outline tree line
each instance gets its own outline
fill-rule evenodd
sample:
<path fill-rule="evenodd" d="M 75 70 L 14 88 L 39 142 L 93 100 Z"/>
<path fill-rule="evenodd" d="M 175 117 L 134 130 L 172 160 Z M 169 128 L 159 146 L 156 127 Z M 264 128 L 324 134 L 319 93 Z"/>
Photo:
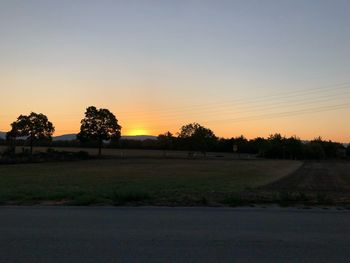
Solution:
<path fill-rule="evenodd" d="M 31 112 L 29 115 L 20 115 L 11 125 L 11 130 L 7 132 L 6 140 L 0 140 L 0 144 L 7 144 L 10 152 L 14 152 L 16 145 L 29 146 L 32 155 L 34 146 L 73 147 L 98 147 L 98 155 L 101 155 L 103 147 L 138 149 L 157 149 L 166 152 L 172 150 L 182 150 L 187 151 L 191 154 L 198 152 L 204 155 L 208 152 L 234 152 L 238 154 L 253 154 L 264 158 L 285 159 L 327 159 L 344 158 L 350 155 L 350 145 L 346 149 L 343 144 L 335 142 L 322 140 L 321 136 L 311 141 L 305 142 L 296 136 L 286 137 L 278 133 L 271 135 L 267 138 L 260 137 L 249 140 L 243 136 L 228 138 L 220 138 L 216 136 L 212 130 L 197 123 L 192 123 L 182 126 L 176 136 L 168 131 L 158 136 L 156 140 L 148 140 L 140 141 L 128 139 L 120 139 L 122 126 L 121 128 L 115 115 L 107 109 L 98 109 L 93 106 L 86 108 L 85 116 L 81 121 L 81 127 L 76 140 L 68 141 L 52 141 L 52 137 L 55 131 L 55 127 L 44 114 Z"/>
<path fill-rule="evenodd" d="M 158 136 L 158 146 L 164 150 L 186 150 L 202 152 L 204 155 L 206 151 L 219 152 L 234 152 L 238 154 L 250 154 L 265 158 L 278 159 L 297 159 L 301 160 L 306 159 L 316 159 L 320 160 L 327 159 L 336 159 L 350 157 L 350 144 L 346 149 L 343 144 L 335 142 L 322 140 L 321 136 L 306 142 L 295 136 L 289 137 L 285 137 L 278 133 L 271 135 L 267 138 L 260 137 L 249 140 L 243 136 L 231 138 L 217 138 L 211 131 L 207 133 L 205 131 L 206 136 L 200 133 L 204 131 L 195 132 L 190 135 L 183 133 L 189 126 L 196 129 L 196 126 L 206 129 L 198 124 L 190 124 L 182 127 L 178 137 L 176 137 L 168 132 Z"/>

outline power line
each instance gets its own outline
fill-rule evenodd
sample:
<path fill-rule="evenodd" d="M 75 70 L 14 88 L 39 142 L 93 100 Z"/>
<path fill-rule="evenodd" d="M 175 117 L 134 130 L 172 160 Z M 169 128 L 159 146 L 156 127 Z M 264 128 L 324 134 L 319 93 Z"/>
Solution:
<path fill-rule="evenodd" d="M 171 108 L 155 110 L 147 110 L 147 112 L 141 111 L 118 111 L 117 116 L 123 113 L 128 114 L 128 119 L 138 119 L 153 112 L 156 113 L 160 113 L 165 116 L 175 116 L 179 113 L 185 113 L 198 112 L 202 113 L 205 112 L 209 112 L 213 110 L 217 111 L 221 108 L 226 106 L 230 108 L 233 107 L 238 108 L 236 107 L 243 108 L 239 105 L 245 105 L 242 107 L 248 107 L 249 103 L 254 105 L 249 108 L 257 107 L 261 102 L 262 106 L 267 103 L 276 101 L 277 99 L 281 100 L 285 99 L 286 102 L 294 98 L 312 96 L 313 94 L 318 93 L 332 92 L 344 90 L 346 91 L 350 90 L 350 82 L 345 82 L 306 90 L 302 89 L 286 92 L 281 92 L 263 96 L 257 98 L 249 99 L 240 98 L 242 99 L 231 100 L 222 102 L 223 101 L 218 102 L 192 105 L 182 108 L 178 106 Z M 65 116 L 76 116 L 79 114 L 65 114 Z M 274 103 L 275 104 L 284 102 L 279 101 Z M 324 94 L 324 96 L 331 96 L 327 94 Z"/>
<path fill-rule="evenodd" d="M 321 112 L 330 111 L 341 109 L 345 109 L 350 108 L 350 103 L 345 103 L 343 104 L 331 105 L 327 106 L 317 107 L 300 110 L 283 112 L 271 114 L 256 115 L 254 116 L 246 117 L 231 119 L 220 119 L 212 121 L 226 121 L 232 123 L 246 121 L 257 120 L 263 120 L 271 118 L 282 117 L 287 117 L 299 115 L 317 113 Z"/>
<path fill-rule="evenodd" d="M 232 105 L 233 103 L 236 105 L 254 103 L 261 101 L 263 102 L 269 100 L 274 100 L 284 98 L 301 97 L 299 96 L 311 95 L 315 93 L 322 92 L 341 90 L 345 89 L 349 89 L 350 85 L 350 82 L 344 82 L 344 83 L 309 89 L 305 90 L 305 89 L 298 90 L 285 92 L 280 92 L 272 94 L 261 96 L 259 98 L 251 99 L 242 98 L 233 100 L 228 100 L 203 104 L 191 105 L 187 107 L 179 109 L 178 106 L 166 109 L 150 110 L 147 111 L 148 113 L 153 112 L 183 112 L 190 111 L 194 109 L 202 109 L 214 107 L 217 107 L 217 105 Z M 143 113 L 143 111 L 121 111 L 118 113 L 125 113 L 130 115 Z"/>
<path fill-rule="evenodd" d="M 341 94 L 328 95 L 328 94 L 320 96 L 314 97 L 312 99 L 306 98 L 296 101 L 283 101 L 271 104 L 247 106 L 235 108 L 221 109 L 215 109 L 208 111 L 200 112 L 201 115 L 205 114 L 205 116 L 209 116 L 221 114 L 225 115 L 230 114 L 234 114 L 234 115 L 253 112 L 259 111 L 259 112 L 276 109 L 292 107 L 293 106 L 300 106 L 305 105 L 318 104 L 324 102 L 330 102 L 333 100 L 345 99 L 349 99 L 350 92 L 345 93 Z M 128 120 L 144 120 L 142 121 L 149 120 L 147 121 L 156 120 L 162 120 L 167 119 L 171 120 L 179 117 L 179 114 L 164 114 L 166 115 L 161 115 L 146 117 L 140 117 L 136 118 L 128 117 Z"/>
<path fill-rule="evenodd" d="M 202 123 L 206 124 L 210 124 L 218 122 L 227 122 L 227 124 L 231 124 L 235 123 L 251 121 L 258 120 L 263 120 L 279 118 L 283 118 L 295 116 L 305 115 L 331 111 L 350 108 L 350 103 L 345 103 L 343 104 L 332 105 L 326 106 L 309 108 L 300 110 L 293 111 L 289 111 L 277 113 L 268 114 L 256 115 L 246 117 L 229 119 L 219 119 L 207 121 L 203 121 Z M 169 126 L 164 124 L 165 125 L 155 125 L 155 127 L 159 128 L 163 128 L 162 127 L 166 128 Z M 180 126 L 184 123 L 179 123 Z M 172 124 L 176 124 L 178 123 L 174 123 Z"/>

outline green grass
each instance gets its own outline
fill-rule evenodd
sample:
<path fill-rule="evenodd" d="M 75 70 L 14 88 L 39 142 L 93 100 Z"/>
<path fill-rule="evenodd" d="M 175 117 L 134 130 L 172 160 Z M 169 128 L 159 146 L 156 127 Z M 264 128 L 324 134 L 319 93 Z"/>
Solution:
<path fill-rule="evenodd" d="M 122 205 L 129 204 L 142 205 L 146 204 L 153 205 L 200 205 L 223 204 L 236 193 L 248 188 L 252 188 L 269 183 L 296 170 L 302 163 L 294 161 L 255 160 L 246 161 L 220 160 L 192 160 L 170 159 L 108 159 L 58 163 L 7 165 L 0 165 L 0 203 L 30 204 L 39 203 L 84 205 L 91 204 L 103 204 Z"/>

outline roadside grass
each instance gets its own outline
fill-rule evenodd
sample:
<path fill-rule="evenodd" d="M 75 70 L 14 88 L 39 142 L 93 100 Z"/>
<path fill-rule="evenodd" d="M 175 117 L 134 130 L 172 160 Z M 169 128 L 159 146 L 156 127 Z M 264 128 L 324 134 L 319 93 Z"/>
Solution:
<path fill-rule="evenodd" d="M 334 164 L 333 165 L 333 166 L 336 171 L 349 186 L 350 184 L 350 161 L 348 160 L 349 161 L 338 162 Z"/>
<path fill-rule="evenodd" d="M 186 206 L 199 205 L 226 205 L 239 202 L 238 193 L 247 189 L 251 189 L 271 182 L 291 173 L 301 166 L 301 162 L 293 161 L 261 160 L 194 160 L 172 159 L 116 159 L 94 160 L 58 163 L 0 165 L 0 204 L 36 204 L 41 203 L 75 205 L 103 204 L 116 205 L 166 205 L 175 206 L 182 205 Z"/>
<path fill-rule="evenodd" d="M 300 205 L 315 205 L 313 204 L 322 205 L 333 205 L 334 201 L 331 196 L 326 193 L 322 192 L 295 192 L 283 191 L 285 192 L 281 192 L 277 193 L 273 199 L 277 203 L 282 206 L 292 206 L 297 204 Z"/>
<path fill-rule="evenodd" d="M 307 207 L 314 206 L 321 206 L 346 205 L 343 203 L 336 202 L 332 193 L 316 192 L 289 191 L 271 192 L 260 192 L 256 193 L 253 189 L 253 192 L 239 193 L 232 193 L 228 195 L 223 199 L 222 203 L 228 206 L 233 206 L 231 207 L 240 206 L 263 205 L 269 204 L 274 205 L 278 205 L 282 207 L 298 206 L 302 205 Z"/>

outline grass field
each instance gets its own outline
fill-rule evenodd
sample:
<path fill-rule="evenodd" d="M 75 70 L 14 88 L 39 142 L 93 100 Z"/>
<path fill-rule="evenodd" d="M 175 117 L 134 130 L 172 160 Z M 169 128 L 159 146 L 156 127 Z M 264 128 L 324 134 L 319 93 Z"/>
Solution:
<path fill-rule="evenodd" d="M 104 156 L 108 156 L 122 158 L 164 158 L 165 154 L 169 158 L 188 158 L 188 151 L 174 151 L 152 150 L 125 149 L 103 148 L 102 152 Z M 209 152 L 206 154 L 206 158 L 217 159 L 256 159 L 255 155 L 243 154 L 226 153 L 214 152 Z M 88 148 L 66 147 L 54 147 L 53 149 L 60 151 L 71 151 L 69 152 L 85 151 L 92 155 L 97 155 L 99 149 L 93 148 Z M 47 151 L 48 147 L 34 147 L 34 152 L 43 152 Z M 29 150 L 29 147 L 22 147 L 18 146 L 15 152 L 20 153 L 25 149 Z M 0 153 L 4 151 L 7 148 L 4 146 L 0 146 Z M 197 153 L 198 158 L 204 157 L 202 155 Z"/>
<path fill-rule="evenodd" d="M 33 204 L 37 203 L 56 204 L 73 204 L 77 205 L 94 204 L 112 204 L 116 205 L 131 204 L 170 205 L 193 205 L 224 204 L 230 202 L 235 198 L 235 194 L 246 189 L 252 188 L 267 184 L 292 173 L 301 166 L 302 162 L 294 161 L 256 160 L 226 160 L 200 159 L 196 160 L 172 159 L 130 158 L 132 159 L 117 159 L 95 160 L 71 162 L 9 165 L 0 165 L 0 203 L 5 204 Z"/>
<path fill-rule="evenodd" d="M 309 161 L 304 163 L 300 169 L 290 175 L 253 190 L 251 193 L 255 192 L 255 196 L 253 199 L 264 200 L 287 205 L 294 204 L 319 205 L 339 205 L 349 207 L 350 203 L 350 162 L 345 160 L 335 160 L 333 161 Z"/>

